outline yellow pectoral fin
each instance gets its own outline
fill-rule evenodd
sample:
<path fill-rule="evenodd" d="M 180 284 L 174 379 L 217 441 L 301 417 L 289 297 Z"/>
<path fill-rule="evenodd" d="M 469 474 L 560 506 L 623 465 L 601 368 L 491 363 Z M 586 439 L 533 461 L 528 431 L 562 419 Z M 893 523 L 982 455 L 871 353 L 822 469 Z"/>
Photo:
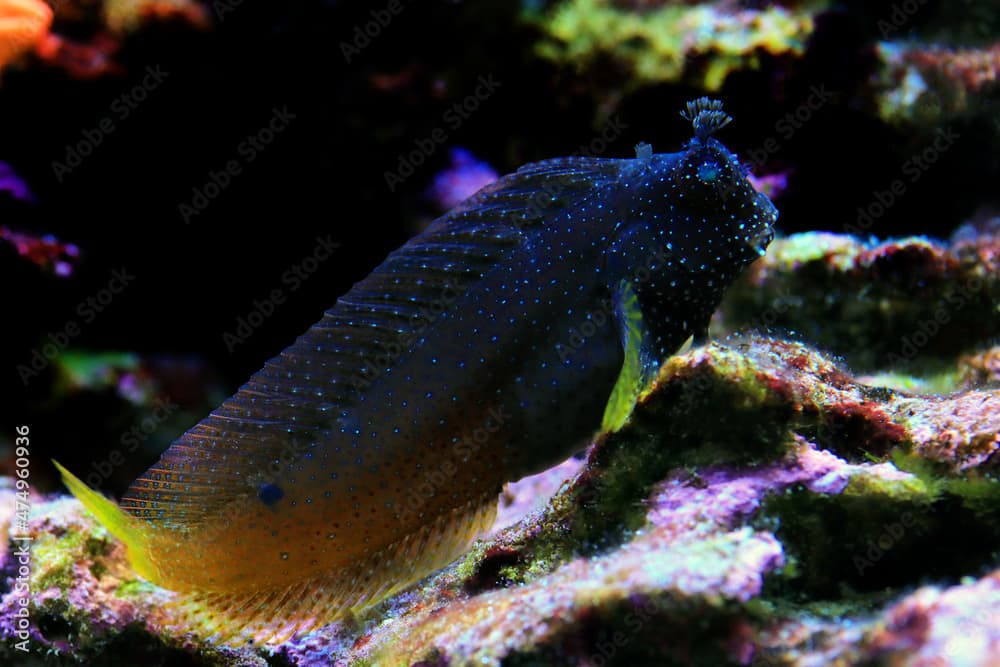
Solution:
<path fill-rule="evenodd" d="M 70 491 L 98 520 L 111 534 L 126 545 L 131 566 L 140 576 L 155 583 L 159 578 L 157 568 L 149 559 L 149 552 L 146 535 L 136 524 L 135 520 L 121 509 L 116 503 L 91 488 L 53 459 L 53 463 L 60 473 L 64 484 Z"/>
<path fill-rule="evenodd" d="M 631 413 L 640 394 L 650 380 L 652 375 L 642 353 L 642 347 L 644 335 L 642 315 L 638 299 L 631 285 L 627 281 L 622 281 L 615 296 L 615 315 L 620 331 L 624 352 L 623 365 L 612 391 L 605 409 L 602 421 L 602 432 L 615 432 L 624 425 Z"/>

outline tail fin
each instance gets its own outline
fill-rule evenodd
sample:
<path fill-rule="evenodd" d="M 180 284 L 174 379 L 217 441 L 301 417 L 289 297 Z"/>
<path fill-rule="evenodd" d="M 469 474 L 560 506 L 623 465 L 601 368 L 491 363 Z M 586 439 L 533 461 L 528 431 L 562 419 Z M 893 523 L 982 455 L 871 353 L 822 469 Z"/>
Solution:
<path fill-rule="evenodd" d="M 136 524 L 134 520 L 114 502 L 91 488 L 53 459 L 53 463 L 60 473 L 64 484 L 70 491 L 99 521 L 111 534 L 126 545 L 130 564 L 139 575 L 155 584 L 159 578 L 158 570 L 150 559 L 147 536 Z"/>

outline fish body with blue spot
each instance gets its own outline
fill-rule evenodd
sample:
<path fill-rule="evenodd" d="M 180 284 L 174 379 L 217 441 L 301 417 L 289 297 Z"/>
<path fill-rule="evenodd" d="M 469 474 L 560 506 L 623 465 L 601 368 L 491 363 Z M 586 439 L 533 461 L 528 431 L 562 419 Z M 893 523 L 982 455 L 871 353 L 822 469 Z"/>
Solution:
<path fill-rule="evenodd" d="M 695 136 L 680 153 L 656 154 L 641 144 L 634 159 L 563 158 L 528 165 L 481 190 L 405 244 L 341 298 L 324 317 L 200 423 L 181 436 L 115 505 L 60 467 L 67 485 L 127 547 L 132 566 L 148 580 L 183 594 L 177 610 L 190 624 L 224 641 L 243 639 L 273 642 L 370 605 L 454 559 L 493 521 L 501 485 L 561 461 L 599 431 L 619 429 L 656 369 L 690 337 L 702 335 L 728 284 L 766 249 L 777 213 L 770 201 L 751 187 L 739 162 L 712 134 L 729 120 L 718 103 L 702 99 L 687 105 Z"/>

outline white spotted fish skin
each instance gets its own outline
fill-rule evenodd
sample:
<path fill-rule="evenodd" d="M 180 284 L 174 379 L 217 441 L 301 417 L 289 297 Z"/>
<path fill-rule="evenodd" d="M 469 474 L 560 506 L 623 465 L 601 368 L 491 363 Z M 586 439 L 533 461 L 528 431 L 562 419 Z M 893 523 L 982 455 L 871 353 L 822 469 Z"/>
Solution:
<path fill-rule="evenodd" d="M 136 569 L 161 586 L 187 594 L 181 610 L 185 621 L 228 642 L 240 637 L 273 642 L 377 601 L 456 557 L 492 520 L 501 484 L 564 459 L 598 430 L 612 391 L 625 397 L 620 411 L 630 409 L 636 385 L 692 335 L 703 331 L 725 288 L 768 245 L 777 213 L 769 199 L 753 190 L 736 158 L 710 135 L 728 120 L 716 103 L 700 100 L 688 106 L 696 135 L 682 152 L 655 155 L 644 145 L 635 159 L 564 158 L 528 165 L 477 193 L 392 254 L 373 273 L 353 287 L 319 321 L 206 418 L 182 436 L 130 488 L 119 509 L 101 504 L 66 472 L 67 484 L 127 546 Z"/>

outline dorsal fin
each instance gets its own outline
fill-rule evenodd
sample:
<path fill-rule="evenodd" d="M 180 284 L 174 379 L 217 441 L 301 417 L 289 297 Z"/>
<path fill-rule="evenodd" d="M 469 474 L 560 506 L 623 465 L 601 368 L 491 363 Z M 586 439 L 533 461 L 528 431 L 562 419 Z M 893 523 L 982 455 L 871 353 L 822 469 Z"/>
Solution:
<path fill-rule="evenodd" d="M 523 228 L 538 224 L 568 206 L 579 202 L 599 188 L 610 185 L 618 180 L 624 166 L 635 161 L 586 157 L 569 157 L 548 160 L 529 164 L 485 187 L 438 220 L 435 224 L 462 225 L 472 221 L 488 221 L 490 225 L 504 224 Z"/>
<path fill-rule="evenodd" d="M 417 343 L 407 333 L 429 316 L 427 336 L 444 301 L 449 308 L 460 305 L 462 297 L 509 253 L 515 251 L 537 226 L 569 206 L 575 206 L 617 180 L 623 165 L 633 161 L 578 157 L 556 159 L 528 165 L 485 188 L 430 225 L 427 230 L 390 255 L 372 274 L 360 281 L 291 346 L 272 359 L 233 396 L 174 442 L 157 463 L 135 481 L 122 499 L 122 507 L 135 517 L 185 532 L 214 516 L 219 507 L 256 494 L 259 484 L 341 430 L 340 417 L 345 408 L 361 397 L 370 378 L 385 369 L 373 366 L 382 358 L 397 364 L 403 359 L 390 351 Z"/>

